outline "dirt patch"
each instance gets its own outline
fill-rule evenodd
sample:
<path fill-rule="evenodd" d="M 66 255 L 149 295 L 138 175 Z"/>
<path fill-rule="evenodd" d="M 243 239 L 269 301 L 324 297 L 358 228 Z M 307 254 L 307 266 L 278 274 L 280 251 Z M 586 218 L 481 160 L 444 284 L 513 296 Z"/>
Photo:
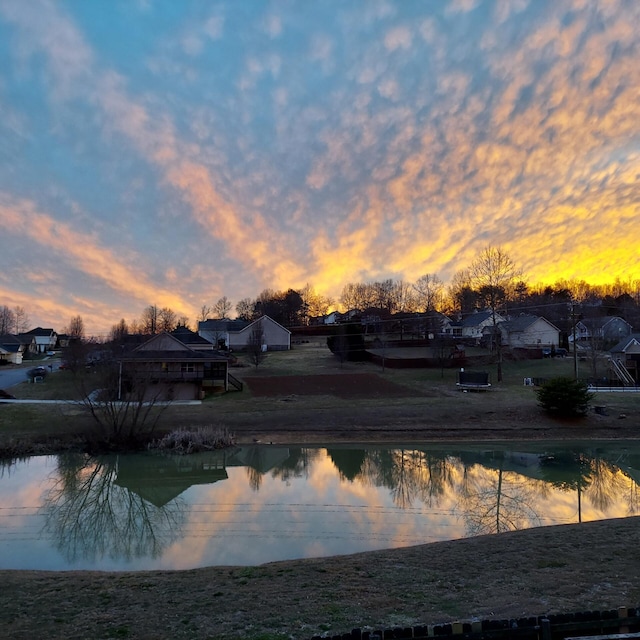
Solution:
<path fill-rule="evenodd" d="M 388 381 L 373 373 L 337 374 L 285 376 L 249 377 L 245 381 L 254 397 L 272 397 L 298 395 L 302 396 L 311 395 L 332 395 L 343 399 L 362 398 L 391 397 L 395 398 L 421 396 L 416 391 Z"/>

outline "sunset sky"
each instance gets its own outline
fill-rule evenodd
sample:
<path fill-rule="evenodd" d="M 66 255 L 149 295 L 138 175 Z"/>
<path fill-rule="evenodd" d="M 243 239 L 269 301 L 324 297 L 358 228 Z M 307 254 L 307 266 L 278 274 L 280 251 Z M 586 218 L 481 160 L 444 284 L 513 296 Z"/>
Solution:
<path fill-rule="evenodd" d="M 637 0 L 397 0 L 226 0 L 138 0 L 80 1 L 0 0 L 0 305 L 24 306 L 33 324 L 61 329 L 78 313 L 90 333 L 104 332 L 121 318 L 134 319 L 152 302 L 195 319 L 200 307 L 226 295 L 233 304 L 264 290 L 313 285 L 318 292 L 338 298 L 345 283 L 393 278 L 414 281 L 424 273 L 436 273 L 446 282 L 489 244 L 505 247 L 531 283 L 578 277 L 596 284 L 640 275 L 640 4 Z"/>

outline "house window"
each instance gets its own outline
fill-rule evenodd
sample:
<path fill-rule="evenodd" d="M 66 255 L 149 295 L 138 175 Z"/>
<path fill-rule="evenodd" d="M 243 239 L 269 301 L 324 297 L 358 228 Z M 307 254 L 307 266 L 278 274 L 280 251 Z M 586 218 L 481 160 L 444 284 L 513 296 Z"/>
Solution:
<path fill-rule="evenodd" d="M 191 362 L 187 362 L 189 363 L 182 363 L 181 366 L 181 372 L 184 373 L 194 373 L 195 371 L 195 364 Z"/>
<path fill-rule="evenodd" d="M 167 373 L 168 371 L 168 363 L 164 362 L 162 362 L 161 365 L 161 369 L 163 373 Z"/>

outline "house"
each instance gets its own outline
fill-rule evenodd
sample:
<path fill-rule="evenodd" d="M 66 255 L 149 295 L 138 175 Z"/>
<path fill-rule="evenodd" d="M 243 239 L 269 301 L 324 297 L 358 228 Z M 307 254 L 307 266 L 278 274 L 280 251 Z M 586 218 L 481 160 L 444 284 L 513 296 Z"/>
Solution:
<path fill-rule="evenodd" d="M 22 364 L 23 358 L 23 354 L 25 350 L 25 343 L 15 336 L 10 334 L 0 335 L 0 361 L 15 364 Z"/>
<path fill-rule="evenodd" d="M 169 333 L 163 333 L 154 336 L 142 344 L 121 354 L 117 359 L 121 367 L 118 394 L 119 398 L 134 391 L 142 393 L 146 399 L 167 400 L 186 400 L 201 399 L 216 387 L 228 390 L 229 378 L 227 357 L 214 350 L 198 350 L 191 348 Z"/>
<path fill-rule="evenodd" d="M 498 325 L 501 334 L 502 344 L 514 348 L 535 348 L 552 347 L 556 348 L 559 346 L 560 334 L 560 329 L 542 317 L 524 314 L 503 322 Z"/>
<path fill-rule="evenodd" d="M 622 365 L 634 380 L 636 384 L 640 383 L 640 334 L 635 333 L 625 337 L 613 347 L 609 351 L 612 361 Z"/>
<path fill-rule="evenodd" d="M 58 339 L 56 332 L 50 328 L 44 328 L 38 327 L 28 332 L 23 333 L 18 336 L 21 340 L 27 340 L 29 343 L 29 350 L 35 353 L 44 353 L 55 349 Z"/>
<path fill-rule="evenodd" d="M 264 316 L 252 322 L 237 320 L 207 320 L 199 322 L 198 334 L 219 348 L 227 348 L 234 351 L 246 349 L 252 339 L 256 337 L 260 338 L 264 349 L 273 351 L 290 349 L 291 337 L 291 332 L 268 316 Z"/>
<path fill-rule="evenodd" d="M 601 316 L 603 317 L 584 318 L 576 323 L 576 341 L 587 341 L 594 340 L 611 343 L 617 343 L 624 338 L 632 334 L 632 326 L 622 318 L 615 316 Z M 570 335 L 570 340 L 573 340 L 573 335 Z"/>
<path fill-rule="evenodd" d="M 334 310 L 330 313 L 322 317 L 322 322 L 320 323 L 327 325 L 331 325 L 336 324 L 345 320 L 346 316 L 347 315 Z"/>
<path fill-rule="evenodd" d="M 482 339 L 493 332 L 494 321 L 493 316 L 493 311 L 477 311 L 462 318 L 459 324 L 459 333 L 454 333 L 454 335 L 460 335 L 465 339 L 475 340 L 478 345 Z M 504 317 L 495 312 L 495 321 L 496 325 L 505 321 Z"/>
<path fill-rule="evenodd" d="M 170 332 L 172 336 L 176 337 L 180 342 L 197 351 L 208 351 L 217 350 L 218 347 L 201 336 L 197 333 L 184 326 L 180 326 Z"/>

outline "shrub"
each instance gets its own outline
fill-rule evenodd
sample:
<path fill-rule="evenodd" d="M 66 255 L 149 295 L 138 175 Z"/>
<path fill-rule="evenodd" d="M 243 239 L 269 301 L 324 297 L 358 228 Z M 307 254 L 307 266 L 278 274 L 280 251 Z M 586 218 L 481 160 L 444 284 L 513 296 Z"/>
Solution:
<path fill-rule="evenodd" d="M 206 451 L 231 447 L 235 444 L 235 438 L 226 428 L 216 427 L 201 427 L 194 430 L 186 428 L 180 428 L 171 432 L 159 440 L 152 442 L 148 449 L 162 450 L 180 454 L 189 454 Z"/>
<path fill-rule="evenodd" d="M 565 377 L 558 377 L 548 381 L 536 392 L 539 404 L 547 413 L 565 417 L 581 416 L 586 414 L 594 394 L 590 392 L 585 382 Z"/>

